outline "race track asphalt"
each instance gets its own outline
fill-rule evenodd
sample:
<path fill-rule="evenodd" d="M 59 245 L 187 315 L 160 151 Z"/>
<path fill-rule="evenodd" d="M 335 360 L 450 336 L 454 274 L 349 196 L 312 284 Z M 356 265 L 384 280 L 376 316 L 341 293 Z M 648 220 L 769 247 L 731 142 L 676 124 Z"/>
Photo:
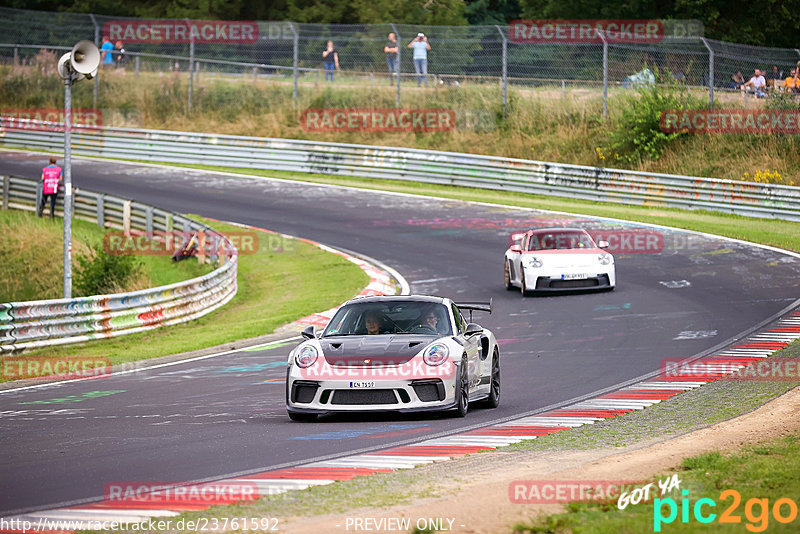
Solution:
<path fill-rule="evenodd" d="M 437 415 L 382 415 L 329 417 L 312 424 L 291 423 L 284 410 L 284 363 L 290 346 L 248 351 L 92 381 L 74 382 L 23 391 L 0 392 L 0 515 L 51 507 L 67 501 L 102 496 L 106 484 L 124 481 L 189 481 L 291 464 L 365 448 L 379 448 L 405 440 L 420 439 L 537 410 L 622 383 L 658 369 L 662 359 L 692 356 L 731 339 L 800 298 L 800 260 L 742 243 L 660 229 L 663 250 L 616 255 L 618 287 L 612 292 L 522 298 L 518 291 L 507 292 L 502 285 L 502 259 L 510 231 L 536 226 L 569 224 L 593 229 L 642 230 L 639 226 L 587 218 L 376 192 L 229 176 L 214 173 L 76 158 L 73 164 L 74 186 L 134 199 L 167 209 L 258 226 L 310 239 L 373 257 L 397 269 L 409 281 L 413 293 L 449 296 L 455 300 L 494 300 L 494 314 L 475 319 L 494 331 L 501 344 L 502 402 L 498 410 L 475 409 L 463 420 Z M 37 179 L 45 160 L 42 155 L 0 152 L 0 173 Z"/>

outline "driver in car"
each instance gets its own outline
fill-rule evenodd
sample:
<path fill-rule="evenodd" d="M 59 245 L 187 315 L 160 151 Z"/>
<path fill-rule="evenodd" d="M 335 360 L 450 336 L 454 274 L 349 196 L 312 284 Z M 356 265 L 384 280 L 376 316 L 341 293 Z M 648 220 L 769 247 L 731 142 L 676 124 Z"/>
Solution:
<path fill-rule="evenodd" d="M 365 324 L 366 330 L 368 335 L 374 335 L 381 334 L 382 320 L 381 314 L 376 311 L 369 311 L 365 316 Z"/>
<path fill-rule="evenodd" d="M 428 327 L 439 334 L 443 333 L 439 330 L 438 325 L 440 319 L 439 315 L 432 309 L 430 309 L 424 313 L 422 317 L 421 327 Z"/>

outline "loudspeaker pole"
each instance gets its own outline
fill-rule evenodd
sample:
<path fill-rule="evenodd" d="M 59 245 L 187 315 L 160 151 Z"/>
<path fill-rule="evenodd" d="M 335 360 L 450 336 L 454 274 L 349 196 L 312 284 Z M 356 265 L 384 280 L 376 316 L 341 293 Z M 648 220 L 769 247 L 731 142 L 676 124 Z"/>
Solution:
<path fill-rule="evenodd" d="M 71 154 L 71 88 L 73 76 L 71 72 L 64 80 L 65 90 L 64 141 L 64 189 L 65 187 L 63 222 L 63 298 L 72 298 L 72 269 L 71 264 L 72 242 L 71 226 L 72 210 Z"/>
<path fill-rule="evenodd" d="M 60 58 L 57 69 L 59 75 L 64 81 L 65 88 L 64 119 L 64 191 L 63 232 L 63 298 L 72 298 L 72 268 L 71 264 L 72 246 L 71 220 L 73 209 L 73 195 L 71 173 L 71 87 L 73 83 L 84 78 L 92 78 L 96 77 L 101 57 L 97 46 L 90 41 L 80 41 L 71 50 Z"/>

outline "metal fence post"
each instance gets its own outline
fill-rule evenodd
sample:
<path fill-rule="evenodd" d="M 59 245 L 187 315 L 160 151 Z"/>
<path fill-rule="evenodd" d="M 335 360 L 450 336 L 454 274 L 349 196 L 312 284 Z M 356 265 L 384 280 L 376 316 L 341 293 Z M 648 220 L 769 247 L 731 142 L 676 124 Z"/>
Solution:
<path fill-rule="evenodd" d="M 390 23 L 392 29 L 395 34 L 398 45 L 397 48 L 397 60 L 396 75 L 397 79 L 396 100 L 396 107 L 400 108 L 401 94 L 401 74 L 402 70 L 401 66 L 402 38 L 394 23 Z"/>
<path fill-rule="evenodd" d="M 191 30 L 191 23 L 187 18 L 186 21 L 190 35 L 190 44 L 189 75 L 188 107 L 188 111 L 191 112 L 192 111 L 193 97 L 193 89 L 194 67 L 195 42 L 194 35 Z"/>
<path fill-rule="evenodd" d="M 19 64 L 19 48 L 14 46 L 13 51 L 13 56 L 14 66 L 18 66 Z"/>
<path fill-rule="evenodd" d="M 135 73 L 136 77 L 138 77 L 140 72 L 140 56 L 136 55 L 138 56 L 135 56 Z"/>
<path fill-rule="evenodd" d="M 123 231 L 126 236 L 129 236 L 131 231 L 131 200 L 125 200 L 122 204 L 122 223 Z"/>
<path fill-rule="evenodd" d="M 146 235 L 148 239 L 152 239 L 153 235 L 153 207 L 148 205 L 145 209 L 145 229 Z"/>
<path fill-rule="evenodd" d="M 100 227 L 104 227 L 104 194 L 98 194 L 96 198 L 96 211 L 97 225 Z"/>
<path fill-rule="evenodd" d="M 603 119 L 606 119 L 608 110 L 608 43 L 602 32 L 598 32 L 598 34 L 601 38 L 603 42 L 603 115 L 602 113 Z"/>
<path fill-rule="evenodd" d="M 714 70 L 715 56 L 713 48 L 709 44 L 705 38 L 701 37 L 701 40 L 709 53 L 709 75 L 708 73 L 709 78 L 708 82 L 709 92 L 709 99 L 710 109 L 713 110 L 714 108 Z"/>
<path fill-rule="evenodd" d="M 94 26 L 94 43 L 99 49 L 101 45 L 99 35 L 99 26 L 96 21 L 95 15 L 90 13 L 89 16 Z M 97 109 L 98 87 L 98 76 L 94 76 L 93 85 L 93 108 Z M 113 59 L 113 53 L 112 56 Z"/>
<path fill-rule="evenodd" d="M 10 176 L 2 176 L 3 183 L 2 198 L 2 210 L 8 210 L 9 194 L 10 180 Z"/>
<path fill-rule="evenodd" d="M 495 25 L 496 28 L 500 34 L 502 41 L 502 95 L 503 113 L 505 116 L 507 105 L 507 39 L 502 29 L 499 25 Z"/>
<path fill-rule="evenodd" d="M 298 86 L 299 52 L 299 33 L 295 28 L 293 23 L 289 22 L 289 26 L 293 34 L 293 104 L 297 107 L 298 95 Z"/>

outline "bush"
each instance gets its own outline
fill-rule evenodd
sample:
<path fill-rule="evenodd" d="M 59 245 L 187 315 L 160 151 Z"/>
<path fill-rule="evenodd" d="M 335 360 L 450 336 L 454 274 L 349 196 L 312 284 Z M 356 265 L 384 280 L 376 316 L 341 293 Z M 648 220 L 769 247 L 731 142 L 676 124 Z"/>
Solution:
<path fill-rule="evenodd" d="M 96 244 L 89 254 L 76 256 L 77 266 L 74 281 L 78 295 L 85 296 L 105 294 L 118 292 L 131 285 L 139 285 L 136 280 L 146 276 L 143 269 L 143 264 L 132 256 L 124 255 L 113 255 L 106 252 L 101 244 Z"/>
<path fill-rule="evenodd" d="M 707 103 L 687 92 L 686 88 L 671 82 L 639 87 L 635 94 L 625 97 L 620 107 L 621 111 L 614 121 L 614 126 L 609 135 L 610 140 L 605 152 L 614 154 L 614 158 L 630 163 L 637 163 L 644 159 L 657 160 L 671 141 L 692 134 L 678 132 L 666 133 L 661 130 L 660 119 L 662 112 L 669 110 L 702 109 L 707 107 Z"/>

